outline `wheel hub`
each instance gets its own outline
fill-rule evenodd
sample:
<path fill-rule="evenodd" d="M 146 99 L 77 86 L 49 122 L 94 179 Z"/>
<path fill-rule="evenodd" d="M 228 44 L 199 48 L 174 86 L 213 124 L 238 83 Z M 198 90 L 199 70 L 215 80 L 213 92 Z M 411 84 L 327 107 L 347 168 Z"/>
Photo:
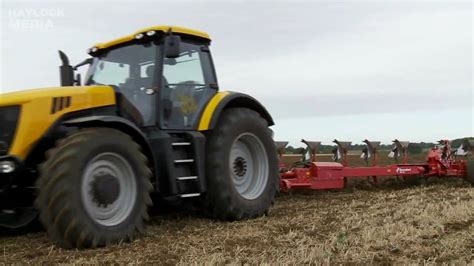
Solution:
<path fill-rule="evenodd" d="M 234 168 L 234 172 L 238 177 L 242 177 L 246 174 L 247 170 L 247 164 L 246 160 L 242 157 L 238 156 L 234 161 L 234 165 L 233 170 Z"/>
<path fill-rule="evenodd" d="M 137 188 L 136 177 L 132 167 L 126 159 L 117 153 L 109 152 L 104 152 L 96 156 L 89 161 L 82 175 L 81 192 L 82 203 L 89 216 L 97 223 L 104 226 L 114 226 L 121 223 L 131 215 L 137 198 Z"/>
<path fill-rule="evenodd" d="M 99 175 L 94 177 L 91 186 L 91 190 L 93 201 L 97 203 L 98 206 L 102 207 L 106 207 L 116 201 L 120 193 L 120 186 L 119 182 L 117 178 L 109 174 Z"/>
<path fill-rule="evenodd" d="M 258 198 L 264 191 L 268 182 L 269 168 L 268 157 L 264 145 L 256 135 L 247 132 L 242 134 L 235 139 L 230 152 L 229 168 L 234 186 L 238 193 L 244 198 L 250 200 Z"/>

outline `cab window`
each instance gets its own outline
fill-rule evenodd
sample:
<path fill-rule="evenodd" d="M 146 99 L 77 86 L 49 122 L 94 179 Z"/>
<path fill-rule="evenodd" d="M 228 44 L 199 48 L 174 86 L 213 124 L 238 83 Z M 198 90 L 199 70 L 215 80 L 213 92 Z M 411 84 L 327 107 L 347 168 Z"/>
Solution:
<path fill-rule="evenodd" d="M 163 74 L 167 81 L 168 85 L 190 84 L 199 85 L 204 85 L 205 83 L 199 55 L 199 51 L 195 50 L 191 50 L 186 53 L 175 59 L 165 59 Z"/>
<path fill-rule="evenodd" d="M 163 68 L 161 89 L 161 124 L 163 128 L 174 129 L 193 129 L 197 127 L 201 112 L 212 97 L 216 93 L 215 86 L 210 85 L 216 83 L 215 76 L 211 61 L 210 55 L 206 46 L 195 43 L 185 42 L 185 41 L 180 44 L 180 56 L 176 58 L 164 58 L 163 63 Z"/>
<path fill-rule="evenodd" d="M 130 65 L 122 63 L 106 61 L 101 61 L 98 65 L 97 71 L 95 72 L 94 79 L 95 82 L 101 84 L 113 85 L 118 86 L 119 84 L 124 83 L 129 76 L 130 70 Z"/>

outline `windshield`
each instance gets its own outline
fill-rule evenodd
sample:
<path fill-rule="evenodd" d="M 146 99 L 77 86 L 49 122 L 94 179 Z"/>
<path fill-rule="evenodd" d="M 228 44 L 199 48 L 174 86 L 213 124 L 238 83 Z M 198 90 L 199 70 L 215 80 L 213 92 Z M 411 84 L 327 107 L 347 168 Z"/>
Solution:
<path fill-rule="evenodd" d="M 138 124 L 143 125 L 149 125 L 154 122 L 155 114 L 154 109 L 155 97 L 146 93 L 146 90 L 153 87 L 154 68 L 158 50 L 155 44 L 150 44 L 146 46 L 142 44 L 130 44 L 130 45 L 119 47 L 109 51 L 94 58 L 93 62 L 86 76 L 86 85 L 110 85 L 115 86 L 125 97 L 128 105 L 132 105 L 128 109 L 128 114 L 132 120 Z"/>

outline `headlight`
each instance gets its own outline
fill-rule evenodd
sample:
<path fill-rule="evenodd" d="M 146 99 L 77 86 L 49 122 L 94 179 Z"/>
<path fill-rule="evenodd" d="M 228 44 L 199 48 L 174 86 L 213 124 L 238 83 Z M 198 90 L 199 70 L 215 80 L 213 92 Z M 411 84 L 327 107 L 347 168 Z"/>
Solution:
<path fill-rule="evenodd" d="M 7 154 L 14 136 L 16 129 L 20 112 L 20 106 L 8 106 L 6 107 L 0 107 L 0 155 L 4 155 Z"/>

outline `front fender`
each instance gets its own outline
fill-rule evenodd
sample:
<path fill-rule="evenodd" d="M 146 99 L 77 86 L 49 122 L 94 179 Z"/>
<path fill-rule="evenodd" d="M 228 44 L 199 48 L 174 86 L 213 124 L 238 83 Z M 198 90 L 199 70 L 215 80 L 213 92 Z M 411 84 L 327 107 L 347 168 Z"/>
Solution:
<path fill-rule="evenodd" d="M 67 127 L 105 127 L 114 128 L 119 130 L 127 134 L 132 137 L 132 139 L 140 145 L 147 156 L 153 164 L 153 165 L 156 170 L 156 164 L 154 159 L 155 155 L 147 138 L 143 132 L 132 122 L 128 120 L 121 117 L 110 115 L 98 115 L 94 116 L 90 116 L 77 118 L 64 121 L 62 124 Z"/>
<path fill-rule="evenodd" d="M 63 125 L 70 126 L 88 127 L 95 126 L 118 126 L 118 129 L 133 130 L 134 134 L 138 134 L 142 136 L 142 137 L 146 139 L 144 135 L 141 131 L 135 124 L 128 120 L 121 117 L 109 115 L 96 115 L 92 116 L 82 117 L 68 120 L 62 122 Z"/>

